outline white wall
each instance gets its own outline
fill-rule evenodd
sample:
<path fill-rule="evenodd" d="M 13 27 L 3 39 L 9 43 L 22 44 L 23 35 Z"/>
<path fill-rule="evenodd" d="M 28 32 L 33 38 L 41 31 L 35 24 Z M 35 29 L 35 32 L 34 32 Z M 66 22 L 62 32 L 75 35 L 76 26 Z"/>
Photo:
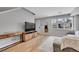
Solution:
<path fill-rule="evenodd" d="M 36 26 L 36 31 L 40 32 L 45 33 L 44 30 L 44 26 L 47 25 L 48 25 L 48 30 L 49 28 L 48 32 L 52 31 L 51 30 L 51 24 L 50 19 L 46 18 L 43 19 L 35 20 Z"/>
<path fill-rule="evenodd" d="M 71 12 L 71 16 L 74 16 L 74 29 L 75 31 L 79 31 L 79 7 L 77 7 Z"/>
<path fill-rule="evenodd" d="M 74 18 L 74 29 L 75 31 L 79 31 L 79 15 L 75 15 Z"/>
<path fill-rule="evenodd" d="M 24 31 L 24 24 L 25 20 L 27 22 L 34 22 L 34 16 L 30 13 L 22 9 L 18 9 L 16 10 L 11 12 L 0 14 L 0 33 L 9 32 L 23 31 Z"/>

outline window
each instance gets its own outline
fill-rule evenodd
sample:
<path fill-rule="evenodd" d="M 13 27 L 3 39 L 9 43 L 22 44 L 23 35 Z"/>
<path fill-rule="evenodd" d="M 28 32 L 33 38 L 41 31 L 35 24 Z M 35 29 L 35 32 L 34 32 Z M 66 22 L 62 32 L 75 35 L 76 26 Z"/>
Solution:
<path fill-rule="evenodd" d="M 73 27 L 73 17 L 68 17 L 66 18 L 60 18 L 51 20 L 51 23 L 53 28 L 64 29 L 72 29 Z"/>

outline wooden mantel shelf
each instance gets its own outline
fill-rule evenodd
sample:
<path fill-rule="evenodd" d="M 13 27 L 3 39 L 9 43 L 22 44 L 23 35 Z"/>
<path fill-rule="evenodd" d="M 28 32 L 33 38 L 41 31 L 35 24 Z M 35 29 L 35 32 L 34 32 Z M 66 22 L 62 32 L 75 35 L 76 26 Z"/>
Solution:
<path fill-rule="evenodd" d="M 20 35 L 24 32 L 17 32 L 15 33 L 9 33 L 0 35 L 0 39 L 2 39 L 15 36 L 18 35 Z"/>

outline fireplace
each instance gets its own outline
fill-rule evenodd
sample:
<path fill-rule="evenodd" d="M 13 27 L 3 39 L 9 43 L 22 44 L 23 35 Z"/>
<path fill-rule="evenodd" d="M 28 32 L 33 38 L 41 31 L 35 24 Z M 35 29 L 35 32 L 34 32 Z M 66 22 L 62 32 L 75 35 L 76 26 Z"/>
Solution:
<path fill-rule="evenodd" d="M 45 25 L 44 30 L 45 33 L 49 32 L 48 31 L 48 25 Z"/>

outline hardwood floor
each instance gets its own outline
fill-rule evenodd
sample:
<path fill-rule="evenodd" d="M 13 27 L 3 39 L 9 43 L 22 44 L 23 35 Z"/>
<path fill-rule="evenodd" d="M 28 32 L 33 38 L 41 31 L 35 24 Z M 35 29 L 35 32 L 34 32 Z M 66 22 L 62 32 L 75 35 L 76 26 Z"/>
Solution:
<path fill-rule="evenodd" d="M 31 40 L 27 42 L 25 42 L 21 44 L 15 46 L 9 49 L 5 50 L 5 52 L 53 52 L 53 41 L 57 38 L 59 37 L 51 36 L 43 35 L 45 36 L 40 35 L 42 36 L 38 36 L 38 37 Z"/>
<path fill-rule="evenodd" d="M 36 47 L 38 46 L 42 43 L 44 39 L 43 40 L 44 36 L 41 36 L 41 35 L 33 39 L 19 44 L 15 46 L 4 51 L 5 52 L 31 52 L 34 48 L 38 48 Z"/>
<path fill-rule="evenodd" d="M 50 36 L 45 36 L 45 38 L 42 38 L 45 40 L 41 43 L 40 44 L 37 48 L 36 48 L 33 50 L 31 51 L 36 52 L 53 52 L 53 44 L 54 40 L 59 38 L 60 37 Z"/>
<path fill-rule="evenodd" d="M 35 50 L 32 51 L 36 52 L 53 52 L 53 41 L 55 37 L 51 36 L 47 36 L 43 39 L 45 40 L 41 43 L 40 44 Z"/>

